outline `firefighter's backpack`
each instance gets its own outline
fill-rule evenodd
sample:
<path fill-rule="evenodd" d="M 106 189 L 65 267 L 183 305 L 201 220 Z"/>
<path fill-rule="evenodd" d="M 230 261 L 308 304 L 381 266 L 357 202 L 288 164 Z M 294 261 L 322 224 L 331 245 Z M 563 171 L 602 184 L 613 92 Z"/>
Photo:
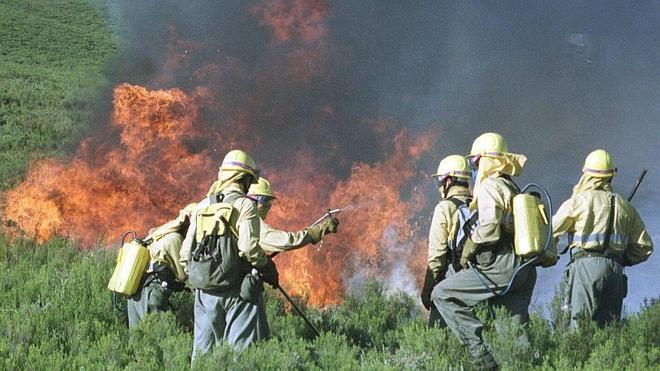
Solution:
<path fill-rule="evenodd" d="M 238 217 L 238 211 L 233 207 L 232 202 L 241 196 L 231 194 L 225 198 L 222 194 L 210 196 L 210 205 L 197 212 L 196 219 L 195 243 L 187 264 L 188 270 L 188 281 L 193 288 L 208 292 L 222 292 L 237 287 L 242 281 L 247 269 L 247 262 L 238 256 L 238 233 L 236 229 L 236 221 Z"/>

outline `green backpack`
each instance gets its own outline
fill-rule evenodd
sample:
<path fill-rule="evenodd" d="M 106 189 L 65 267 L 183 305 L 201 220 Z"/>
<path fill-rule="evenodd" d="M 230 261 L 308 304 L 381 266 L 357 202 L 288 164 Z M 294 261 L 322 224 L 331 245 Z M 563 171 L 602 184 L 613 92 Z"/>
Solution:
<path fill-rule="evenodd" d="M 231 203 L 241 196 L 232 194 L 228 197 L 221 194 L 210 196 L 210 204 L 197 212 L 196 221 L 196 242 L 188 261 L 188 281 L 193 288 L 208 292 L 221 292 L 233 289 L 240 285 L 244 277 L 249 271 L 249 264 L 243 259 L 238 256 L 238 233 L 236 229 L 236 221 L 238 217 L 238 213 Z"/>

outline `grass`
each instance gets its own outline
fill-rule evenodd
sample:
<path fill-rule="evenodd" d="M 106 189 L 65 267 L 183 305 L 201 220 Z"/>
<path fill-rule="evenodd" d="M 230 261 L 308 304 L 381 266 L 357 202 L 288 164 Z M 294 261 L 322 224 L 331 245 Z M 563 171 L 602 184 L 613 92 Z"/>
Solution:
<path fill-rule="evenodd" d="M 61 156 L 66 154 L 68 149 L 77 144 L 88 128 L 93 126 L 102 88 L 108 84 L 102 74 L 103 64 L 117 49 L 102 14 L 84 0 L 9 0 L 0 2 L 0 88 L 0 175 L 0 190 L 9 188 L 20 180 L 31 160 L 44 156 Z"/>

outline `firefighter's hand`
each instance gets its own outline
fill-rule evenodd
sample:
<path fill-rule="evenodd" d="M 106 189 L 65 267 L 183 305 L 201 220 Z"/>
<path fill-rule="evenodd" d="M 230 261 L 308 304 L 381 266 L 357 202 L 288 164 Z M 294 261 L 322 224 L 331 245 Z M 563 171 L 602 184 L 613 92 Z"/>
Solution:
<path fill-rule="evenodd" d="M 424 307 L 427 311 L 430 311 L 431 309 L 432 302 L 431 298 L 431 294 L 432 290 L 423 290 L 421 294 L 421 300 Z"/>
<path fill-rule="evenodd" d="M 322 224 L 321 222 L 321 226 L 324 232 L 324 234 L 331 233 L 336 233 L 338 229 L 339 222 L 337 218 L 335 217 L 329 217 L 331 218 L 326 218 Z"/>
<path fill-rule="evenodd" d="M 275 288 L 279 287 L 279 275 L 275 264 L 273 260 L 269 258 L 267 264 L 261 267 L 257 268 L 262 277 L 262 279 L 272 287 Z"/>
<path fill-rule="evenodd" d="M 321 240 L 322 240 L 325 234 L 332 233 L 336 233 L 339 222 L 335 217 L 329 217 L 331 218 L 326 218 L 323 222 L 314 226 L 310 227 L 307 231 L 311 238 L 313 244 L 315 244 Z"/>
<path fill-rule="evenodd" d="M 425 309 L 430 311 L 432 304 L 431 295 L 434 285 L 435 287 L 435 282 L 433 278 L 433 274 L 431 269 L 427 268 L 424 281 L 424 285 L 422 289 L 421 298 L 422 303 Z"/>
<path fill-rule="evenodd" d="M 473 260 L 476 254 L 476 246 L 472 240 L 469 237 L 464 244 L 460 260 L 460 264 L 465 270 L 470 266 L 467 264 Z"/>

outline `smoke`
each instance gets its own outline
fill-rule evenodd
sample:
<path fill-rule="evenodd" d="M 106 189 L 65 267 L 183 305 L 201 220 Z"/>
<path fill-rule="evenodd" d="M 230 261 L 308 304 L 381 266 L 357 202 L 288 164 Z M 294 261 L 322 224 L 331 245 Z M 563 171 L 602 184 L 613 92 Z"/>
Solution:
<path fill-rule="evenodd" d="M 381 191 L 390 207 L 413 209 L 413 216 L 383 207 L 371 217 L 395 216 L 400 224 L 377 231 L 380 251 L 355 256 L 378 268 L 389 285 L 409 291 L 422 279 L 426 251 L 425 236 L 438 190 L 419 173 L 432 173 L 439 160 L 446 155 L 466 153 L 474 137 L 486 131 L 498 131 L 508 139 L 511 151 L 528 155 L 529 161 L 518 183 L 537 182 L 547 187 L 558 208 L 579 177 L 583 159 L 592 149 L 605 148 L 612 153 L 620 169 L 613 186 L 626 194 L 642 166 L 650 170 L 634 201 L 656 243 L 660 236 L 660 216 L 654 206 L 660 204 L 660 196 L 653 186 L 660 181 L 660 168 L 652 165 L 660 143 L 658 133 L 660 117 L 660 48 L 655 40 L 660 19 L 660 3 L 599 4 L 585 1 L 443 2 L 358 1 L 331 4 L 320 0 L 266 0 L 247 4 L 243 1 L 107 1 L 106 6 L 122 49 L 116 59 L 108 63 L 108 75 L 118 84 L 127 82 L 153 89 L 179 88 L 200 98 L 196 120 L 204 122 L 212 133 L 184 143 L 190 153 L 212 153 L 212 163 L 218 163 L 229 144 L 238 143 L 252 153 L 267 170 L 286 210 L 272 217 L 284 227 L 302 227 L 310 223 L 303 209 L 315 215 L 320 206 L 332 201 L 363 201 L 365 191 L 368 202 L 378 202 Z M 628 270 L 631 286 L 628 302 L 636 310 L 643 297 L 658 297 L 658 289 L 650 283 L 660 263 L 656 253 L 646 264 Z M 540 271 L 535 302 L 547 302 L 561 275 L 562 266 Z M 359 282 L 366 273 L 347 264 L 343 283 Z M 202 192 L 213 176 L 214 169 L 208 169 L 209 176 L 182 193 Z M 343 230 L 360 242 L 361 230 L 355 226 Z M 323 259 L 344 261 L 351 258 L 331 252 Z M 398 194 L 379 186 L 393 184 Z M 317 195 L 317 199 L 300 199 L 300 195 Z M 338 188 L 321 186 L 329 182 Z"/>

